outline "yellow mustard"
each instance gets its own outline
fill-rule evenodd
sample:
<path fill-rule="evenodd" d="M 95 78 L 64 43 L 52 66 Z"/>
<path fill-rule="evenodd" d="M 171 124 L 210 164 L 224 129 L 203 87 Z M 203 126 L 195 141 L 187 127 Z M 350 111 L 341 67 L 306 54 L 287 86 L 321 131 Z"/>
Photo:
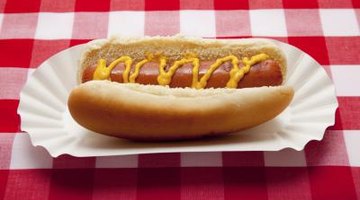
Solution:
<path fill-rule="evenodd" d="M 251 66 L 257 63 L 265 60 L 269 58 L 270 57 L 266 54 L 263 53 L 253 56 L 249 59 L 248 57 L 244 57 L 242 60 L 243 65 L 242 68 L 239 68 L 237 63 L 239 62 L 237 61 L 235 62 L 234 60 L 232 61 L 233 67 L 231 71 L 230 72 L 230 77 L 228 82 L 227 83 L 226 87 L 229 88 L 237 88 L 238 82 L 242 79 L 244 75 L 250 71 Z"/>
<path fill-rule="evenodd" d="M 125 64 L 125 70 L 123 74 L 123 78 L 124 82 L 128 82 L 128 79 L 131 68 L 132 63 L 132 59 L 128 56 L 121 56 L 121 57 L 115 60 L 108 66 L 106 66 L 106 60 L 100 58 L 97 66 L 94 72 L 93 77 L 94 80 L 105 80 L 110 78 L 110 76 L 111 72 L 116 65 L 122 62 Z"/>
<path fill-rule="evenodd" d="M 199 74 L 200 60 L 194 55 L 189 55 L 179 60 L 175 61 L 171 67 L 167 71 L 165 70 L 167 61 L 167 57 L 161 56 L 155 61 L 159 62 L 159 74 L 157 78 L 159 85 L 169 85 L 173 76 L 178 68 L 182 67 L 185 63 L 191 63 L 193 67 L 192 74 L 193 75 L 191 88 L 201 89 L 205 88 L 208 80 L 216 69 L 220 67 L 225 62 L 231 61 L 232 65 L 232 68 L 230 72 L 230 77 L 226 85 L 227 88 L 237 88 L 238 82 L 243 78 L 245 74 L 249 72 L 252 65 L 270 58 L 267 54 L 262 53 L 252 56 L 251 58 L 245 57 L 241 61 L 244 65 L 239 69 L 239 60 L 235 55 L 230 55 L 225 57 L 219 58 L 212 64 L 203 76 L 199 79 Z M 125 70 L 123 74 L 123 79 L 125 83 L 129 82 L 134 83 L 139 74 L 142 67 L 148 62 L 155 60 L 153 54 L 148 54 L 146 58 L 136 64 L 134 71 L 130 76 L 131 66 L 133 62 L 132 58 L 128 56 L 123 56 L 113 61 L 107 68 L 105 59 L 100 59 L 93 75 L 93 80 L 109 80 L 111 72 L 116 65 L 122 62 L 125 64 Z"/>
<path fill-rule="evenodd" d="M 135 83 L 136 79 L 138 76 L 140 72 L 140 70 L 144 65 L 145 64 L 153 60 L 153 56 L 152 54 L 148 54 L 146 58 L 143 60 L 139 62 L 135 65 L 135 69 L 133 73 L 131 75 L 129 79 L 129 80 L 131 83 Z"/>
<path fill-rule="evenodd" d="M 160 61 L 159 70 L 159 75 L 157 79 L 160 86 L 161 85 L 169 85 L 171 81 L 172 77 L 175 73 L 177 69 L 187 63 L 192 63 L 193 67 L 193 83 L 194 81 L 194 74 L 197 78 L 198 74 L 199 73 L 194 73 L 195 69 L 198 69 L 199 67 L 199 59 L 197 58 L 182 58 L 181 60 L 175 61 L 173 65 L 172 65 L 166 73 L 165 69 L 166 63 L 165 61 L 164 63 L 165 59 L 164 57 L 162 64 Z"/>

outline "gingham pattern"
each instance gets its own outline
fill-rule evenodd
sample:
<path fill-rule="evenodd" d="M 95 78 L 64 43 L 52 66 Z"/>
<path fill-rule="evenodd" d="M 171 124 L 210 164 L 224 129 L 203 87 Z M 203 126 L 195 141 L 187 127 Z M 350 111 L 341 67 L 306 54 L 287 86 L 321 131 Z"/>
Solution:
<path fill-rule="evenodd" d="M 300 1 L 288 0 L 206 0 L 202 1 L 190 0 L 171 1 L 151 0 L 111 0 L 107 1 L 67 0 L 60 1 L 44 0 L 2 0 L 0 6 L 0 199 L 194 199 L 360 199 L 360 12 L 360 0 L 304 0 Z M 267 37 L 287 42 L 298 47 L 313 56 L 325 69 L 335 83 L 339 105 L 334 126 L 328 128 L 324 138 L 321 142 L 310 142 L 303 151 L 284 150 L 279 152 L 228 152 L 206 153 L 181 153 L 82 158 L 77 158 L 64 155 L 57 158 L 51 158 L 44 148 L 32 146 L 28 136 L 20 131 L 20 119 L 16 112 L 19 101 L 19 93 L 26 80 L 39 64 L 55 53 L 71 46 L 118 33 L 125 35 L 166 35 L 180 33 L 213 38 Z"/>

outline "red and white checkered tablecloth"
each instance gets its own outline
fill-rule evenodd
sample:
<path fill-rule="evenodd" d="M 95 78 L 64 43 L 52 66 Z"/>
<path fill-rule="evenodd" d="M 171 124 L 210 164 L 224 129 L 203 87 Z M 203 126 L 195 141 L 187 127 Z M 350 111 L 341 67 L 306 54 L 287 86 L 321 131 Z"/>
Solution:
<path fill-rule="evenodd" d="M 106 1 L 74 0 L 53 1 L 49 0 L 0 0 L 0 199 L 96 199 L 203 199 L 207 200 L 220 199 L 345 199 L 360 199 L 360 0 L 355 0 L 202 0 L 175 0 L 171 1 L 151 0 L 110 0 Z M 315 58 L 328 73 L 336 86 L 339 108 L 336 113 L 336 124 L 327 129 L 324 139 L 319 142 L 310 142 L 303 151 L 285 150 L 278 152 L 239 152 L 181 153 L 79 158 L 64 155 L 53 159 L 44 148 L 31 146 L 28 135 L 20 131 L 20 117 L 16 114 L 19 101 L 19 93 L 31 73 L 44 61 L 53 54 L 69 47 L 97 38 L 102 38 L 118 33 L 125 35 L 170 35 L 180 33 L 211 38 L 267 37 L 283 41 L 298 47 Z"/>

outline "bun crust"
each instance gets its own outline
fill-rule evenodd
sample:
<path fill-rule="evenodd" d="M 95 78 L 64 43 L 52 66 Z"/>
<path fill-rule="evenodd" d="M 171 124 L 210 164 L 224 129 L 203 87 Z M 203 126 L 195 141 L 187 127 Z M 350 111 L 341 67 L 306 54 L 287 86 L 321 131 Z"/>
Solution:
<path fill-rule="evenodd" d="M 188 88 L 170 88 L 162 86 L 154 86 L 135 84 L 120 84 L 108 81 L 90 81 L 76 87 L 71 93 L 68 102 L 69 110 L 76 121 L 81 125 L 93 131 L 107 135 L 136 140 L 171 140 L 196 138 L 208 135 L 232 132 L 256 126 L 273 118 L 283 111 L 289 104 L 293 96 L 293 89 L 287 86 L 267 87 L 240 89 L 209 89 L 199 90 Z"/>
<path fill-rule="evenodd" d="M 137 38 L 115 37 L 108 39 L 101 39 L 90 41 L 87 45 L 87 49 L 83 54 L 80 62 L 80 66 L 78 76 L 79 83 L 81 83 L 82 74 L 85 68 L 96 64 L 100 58 L 106 59 L 109 64 L 116 59 L 123 55 L 128 55 L 136 61 L 142 60 L 147 53 L 158 53 L 168 57 L 170 62 L 178 60 L 188 53 L 197 54 L 200 60 L 216 60 L 217 58 L 227 56 L 231 54 L 239 58 L 246 57 L 250 57 L 260 53 L 266 53 L 273 60 L 277 61 L 280 65 L 283 77 L 286 77 L 286 58 L 282 51 L 272 42 L 266 39 L 249 39 L 229 40 L 207 39 L 179 36 L 173 36 L 141 37 Z"/>

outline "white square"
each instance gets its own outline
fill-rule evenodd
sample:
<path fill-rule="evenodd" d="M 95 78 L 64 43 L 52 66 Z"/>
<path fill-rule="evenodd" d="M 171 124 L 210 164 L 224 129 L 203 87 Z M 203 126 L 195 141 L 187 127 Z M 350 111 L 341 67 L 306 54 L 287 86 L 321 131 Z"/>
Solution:
<path fill-rule="evenodd" d="M 360 96 L 360 88 L 357 86 L 360 86 L 360 65 L 331 65 L 331 73 L 332 79 L 335 84 L 335 85 L 337 96 Z"/>
<path fill-rule="evenodd" d="M 108 32 L 108 36 L 116 35 L 131 36 L 143 36 L 144 34 L 144 22 L 145 24 L 144 12 L 134 11 L 116 11 L 114 12 L 110 12 L 109 17 Z"/>
<path fill-rule="evenodd" d="M 96 160 L 96 168 L 137 168 L 138 166 L 138 156 L 136 155 L 128 155 L 126 156 L 111 156 L 97 157 Z"/>
<path fill-rule="evenodd" d="M 35 169 L 48 168 L 52 168 L 52 163 L 53 159 L 45 149 L 41 147 L 36 147 L 32 146 L 30 139 L 28 135 L 29 134 L 22 133 L 18 133 L 15 137 L 13 142 L 12 151 L 11 161 L 10 165 L 10 169 Z"/>
<path fill-rule="evenodd" d="M 0 32 L 2 28 L 2 26 L 3 22 L 2 24 L 3 18 L 3 14 L 0 14 Z"/>
<path fill-rule="evenodd" d="M 220 152 L 198 152 L 192 153 L 181 153 L 181 166 L 184 167 L 221 167 L 222 165 L 222 153 Z"/>
<path fill-rule="evenodd" d="M 264 152 L 264 158 L 265 166 L 284 167 L 290 167 L 288 166 L 299 167 L 306 166 L 306 161 L 304 151 L 298 151 L 291 149 L 283 149 L 285 150 L 270 152 Z"/>
<path fill-rule="evenodd" d="M 354 10 L 352 9 L 320 9 L 320 17 L 324 34 L 326 36 L 356 36 L 360 35 L 359 27 Z"/>
<path fill-rule="evenodd" d="M 285 17 L 284 11 L 281 9 L 271 9 L 267 10 L 249 10 L 250 16 L 251 31 L 253 36 L 287 36 Z"/>
<path fill-rule="evenodd" d="M 74 17 L 74 13 L 47 13 L 41 12 L 43 13 L 39 13 L 39 15 L 37 27 L 35 35 L 36 40 L 37 39 L 67 39 L 71 38 L 72 34 L 73 25 Z"/>
<path fill-rule="evenodd" d="M 359 147 L 360 141 L 360 131 L 358 130 L 344 130 L 343 133 L 348 155 L 349 162 L 350 166 L 356 167 L 360 167 L 360 145 Z"/>
<path fill-rule="evenodd" d="M 28 79 L 32 76 L 33 72 L 37 69 L 32 68 L 28 68 L 27 71 L 27 79 Z"/>
<path fill-rule="evenodd" d="M 215 37 L 216 35 L 215 19 L 215 15 L 214 11 L 205 11 L 195 10 L 197 11 L 191 10 L 183 10 L 185 11 L 180 11 L 180 30 L 181 34 L 192 36 L 207 37 Z"/>

